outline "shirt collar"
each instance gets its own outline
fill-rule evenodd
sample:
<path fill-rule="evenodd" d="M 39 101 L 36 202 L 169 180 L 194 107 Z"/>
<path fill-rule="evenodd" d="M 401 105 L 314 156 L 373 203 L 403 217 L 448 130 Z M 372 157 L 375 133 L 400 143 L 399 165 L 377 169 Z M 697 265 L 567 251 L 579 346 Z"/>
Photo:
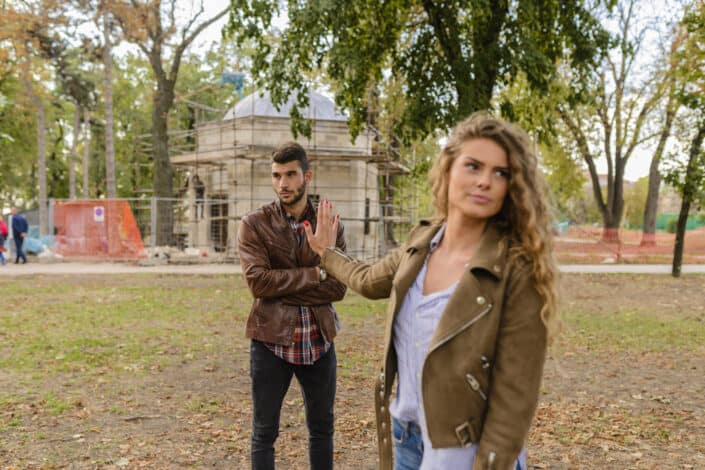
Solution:
<path fill-rule="evenodd" d="M 447 224 L 443 223 L 440 228 L 433 237 L 430 242 L 430 246 L 429 253 L 433 253 L 437 248 L 441 242 L 445 233 L 446 225 Z"/>
<path fill-rule="evenodd" d="M 297 223 L 302 221 L 307 220 L 313 224 L 315 224 L 317 214 L 315 209 L 310 199 L 307 199 L 307 203 L 306 207 L 297 221 L 293 216 L 286 211 L 281 202 L 277 197 L 276 201 L 276 205 L 283 216 L 287 221 L 292 220 Z"/>

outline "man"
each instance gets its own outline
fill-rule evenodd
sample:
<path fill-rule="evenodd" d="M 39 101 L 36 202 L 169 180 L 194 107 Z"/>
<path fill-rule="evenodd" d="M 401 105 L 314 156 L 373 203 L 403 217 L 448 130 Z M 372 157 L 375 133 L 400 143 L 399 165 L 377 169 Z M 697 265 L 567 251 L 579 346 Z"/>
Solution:
<path fill-rule="evenodd" d="M 27 261 L 26 256 L 22 249 L 23 243 L 28 230 L 28 224 L 24 216 L 18 213 L 15 207 L 11 208 L 12 223 L 11 223 L 16 252 L 16 257 L 15 264 L 17 264 L 21 258 L 24 265 Z"/>
<path fill-rule="evenodd" d="M 195 213 L 196 219 L 200 219 L 204 218 L 204 207 L 205 185 L 201 180 L 198 174 L 194 174 L 192 179 L 192 183 L 195 191 Z M 200 209 L 200 216 L 199 213 L 199 207 Z"/>
<path fill-rule="evenodd" d="M 334 406 L 337 363 L 333 341 L 338 329 L 337 315 L 331 303 L 344 297 L 346 287 L 318 267 L 320 259 L 309 247 L 303 228 L 305 224 L 316 226 L 316 210 L 308 199 L 307 187 L 313 177 L 305 151 L 299 144 L 291 142 L 282 146 L 273 153 L 271 180 L 277 200 L 246 215 L 241 221 L 238 237 L 238 247 L 243 273 L 254 298 L 246 329 L 247 338 L 251 338 L 250 371 L 252 382 L 253 420 L 251 439 L 251 457 L 253 470 L 274 469 L 274 443 L 278 436 L 281 405 L 294 374 L 303 392 L 309 438 L 309 459 L 312 470 L 332 469 L 333 463 Z M 336 246 L 345 250 L 342 226 L 338 230 Z"/>

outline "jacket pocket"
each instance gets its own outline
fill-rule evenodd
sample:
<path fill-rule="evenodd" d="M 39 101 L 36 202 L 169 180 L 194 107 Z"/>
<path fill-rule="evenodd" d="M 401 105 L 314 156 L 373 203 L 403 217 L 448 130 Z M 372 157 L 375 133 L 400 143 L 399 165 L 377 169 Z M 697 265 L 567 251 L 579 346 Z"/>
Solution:
<path fill-rule="evenodd" d="M 470 373 L 466 373 L 466 381 L 472 390 L 480 395 L 483 400 L 486 401 L 487 397 L 486 393 L 483 391 L 479 381 L 477 380 L 475 376 Z"/>

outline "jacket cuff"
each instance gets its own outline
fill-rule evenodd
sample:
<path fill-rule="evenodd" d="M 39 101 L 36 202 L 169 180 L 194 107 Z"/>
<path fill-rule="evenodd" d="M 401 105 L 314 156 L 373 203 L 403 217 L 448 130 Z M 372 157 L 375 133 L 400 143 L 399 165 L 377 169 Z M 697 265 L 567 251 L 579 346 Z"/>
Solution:
<path fill-rule="evenodd" d="M 516 467 L 516 461 L 519 455 L 511 455 L 512 453 L 505 450 L 503 452 L 499 449 L 495 451 L 487 448 L 490 446 L 483 446 L 482 441 L 478 447 L 476 456 L 472 468 L 479 470 L 514 470 Z"/>

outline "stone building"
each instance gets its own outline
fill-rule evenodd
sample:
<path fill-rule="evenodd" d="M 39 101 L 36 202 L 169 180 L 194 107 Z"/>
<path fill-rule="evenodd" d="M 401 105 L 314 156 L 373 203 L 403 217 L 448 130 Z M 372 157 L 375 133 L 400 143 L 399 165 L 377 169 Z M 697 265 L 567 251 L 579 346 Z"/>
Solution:
<path fill-rule="evenodd" d="M 307 150 L 314 176 L 308 192 L 314 201 L 326 196 L 341 215 L 346 231 L 348 251 L 358 258 L 377 258 L 384 244 L 381 222 L 380 184 L 384 184 L 385 177 L 406 170 L 379 150 L 372 131 L 364 131 L 352 142 L 345 116 L 337 110 L 332 100 L 311 90 L 309 107 L 299 110 L 303 117 L 312 120 L 311 139 L 299 135 L 296 139 L 291 132 L 289 114 L 295 98 L 291 97 L 278 111 L 273 105 L 268 93 L 256 92 L 243 98 L 219 120 L 197 124 L 191 138 L 194 143 L 189 151 L 179 152 L 174 145 L 171 151 L 171 162 L 188 180 L 187 193 L 189 202 L 185 217 L 177 229 L 185 245 L 191 247 L 206 247 L 220 253 L 236 256 L 236 237 L 240 217 L 275 198 L 271 183 L 271 155 L 273 150 L 283 143 L 295 140 Z M 196 173 L 205 185 L 204 215 L 196 212 L 198 203 L 192 181 Z"/>

